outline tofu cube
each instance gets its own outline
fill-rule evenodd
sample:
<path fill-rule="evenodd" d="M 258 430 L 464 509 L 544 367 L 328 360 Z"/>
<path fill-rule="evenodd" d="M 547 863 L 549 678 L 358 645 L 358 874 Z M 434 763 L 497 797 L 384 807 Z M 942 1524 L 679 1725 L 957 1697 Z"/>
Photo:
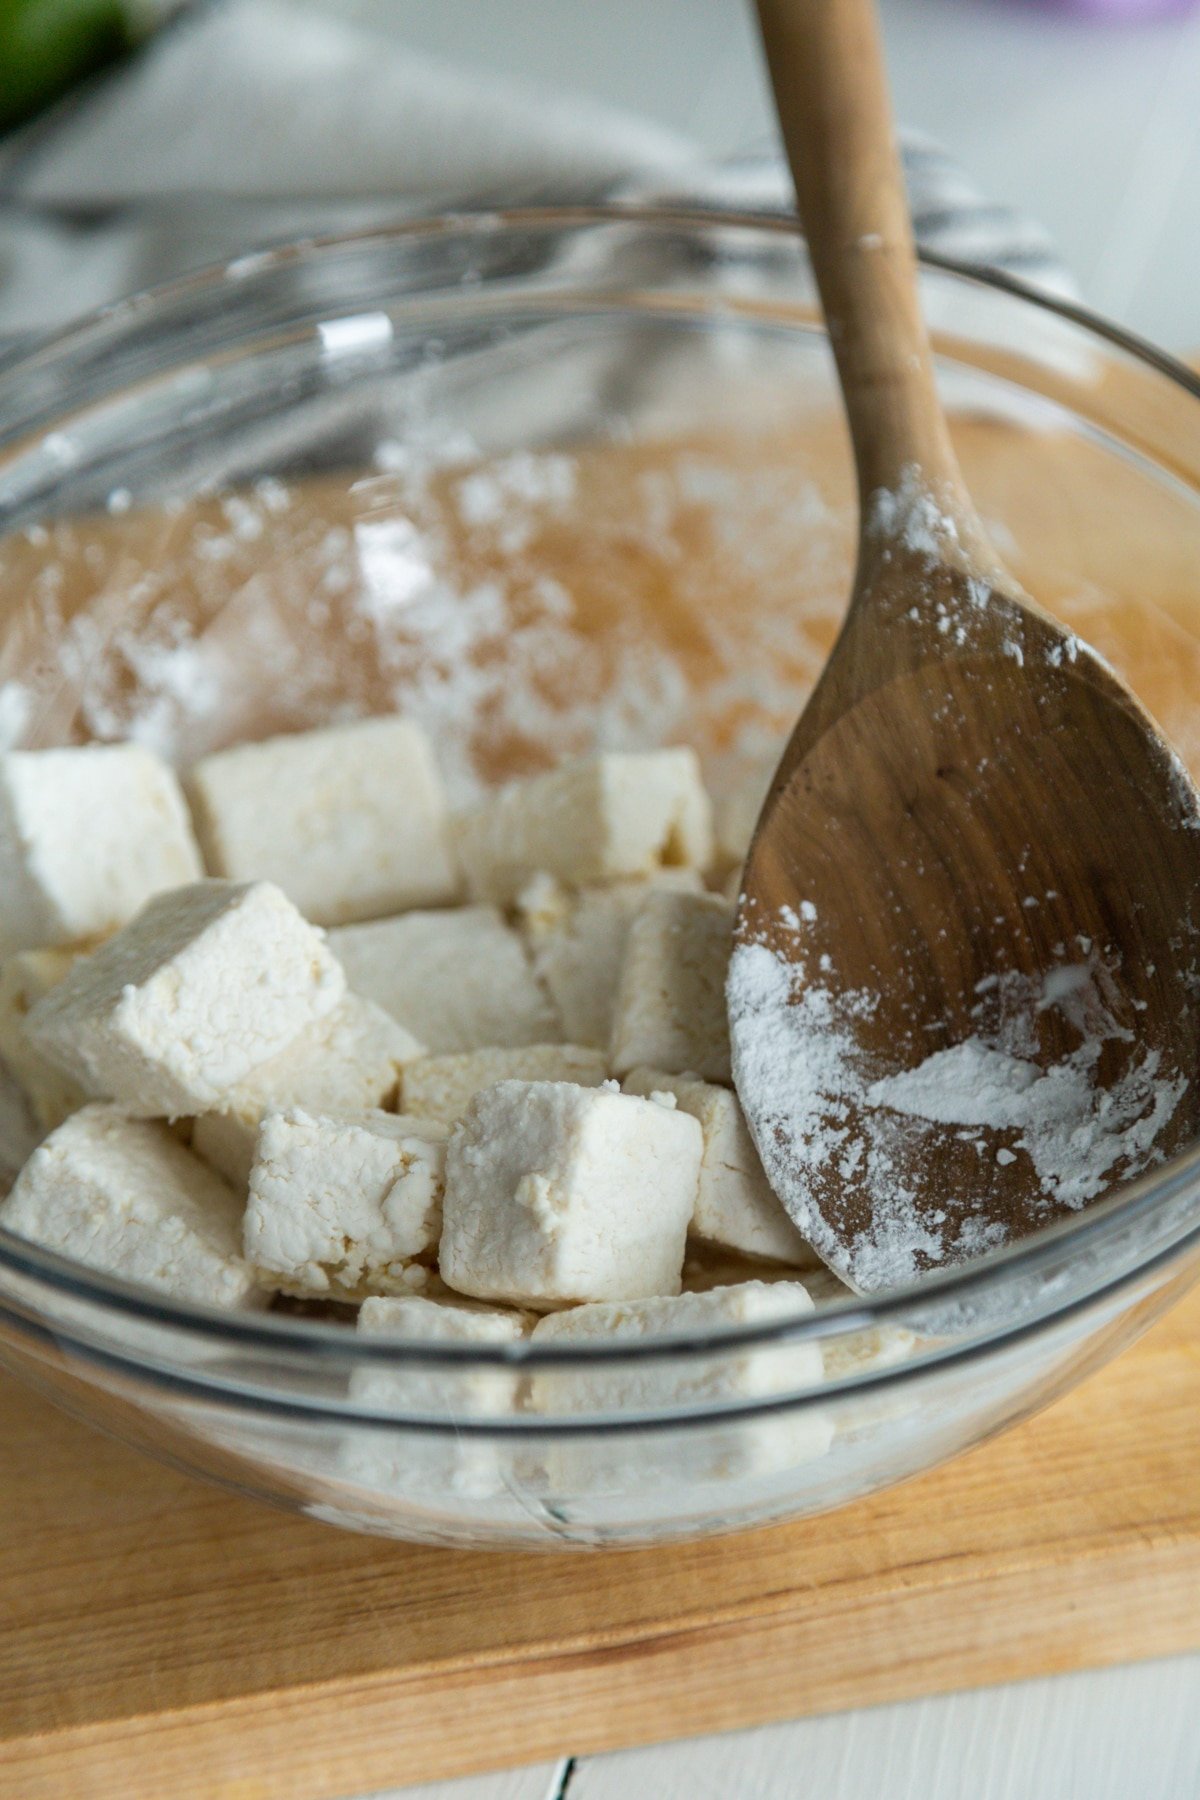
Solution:
<path fill-rule="evenodd" d="M 831 1381 L 843 1379 L 893 1366 L 908 1359 L 917 1346 L 917 1335 L 907 1326 L 886 1325 L 826 1338 L 822 1346 L 825 1378 Z M 860 1424 L 864 1409 L 861 1404 L 849 1410 L 851 1424 Z M 873 1416 L 880 1417 L 877 1402 L 873 1406 Z"/>
<path fill-rule="evenodd" d="M 687 1507 L 689 1487 L 786 1471 L 826 1453 L 834 1435 L 831 1414 L 810 1403 L 798 1410 L 711 1425 L 688 1433 L 643 1431 L 634 1445 L 617 1439 L 564 1440 L 549 1451 L 550 1485 L 588 1498 L 597 1494 L 639 1495 L 652 1510 L 656 1500 Z M 822 1354 L 817 1343 L 787 1342 L 711 1350 L 585 1368 L 536 1370 L 529 1385 L 531 1410 L 554 1417 L 632 1413 L 652 1414 L 688 1408 L 732 1407 L 811 1389 L 823 1379 Z M 540 1319 L 531 1337 L 532 1349 L 632 1342 L 671 1336 L 702 1339 L 715 1332 L 810 1314 L 814 1305 L 798 1282 L 747 1281 L 669 1298 L 583 1306 Z"/>
<path fill-rule="evenodd" d="M 825 1380 L 832 1381 L 891 1366 L 910 1357 L 919 1342 L 912 1328 L 903 1325 L 889 1324 L 840 1332 L 827 1331 L 820 1342 Z M 684 1264 L 684 1291 L 703 1291 L 748 1279 L 748 1264 L 702 1243 Z M 859 1429 L 863 1421 L 896 1416 L 910 1409 L 911 1396 L 907 1391 L 901 1396 L 889 1395 L 882 1401 L 871 1395 L 840 1405 L 836 1422 L 838 1435 Z M 857 1298 L 855 1291 L 816 1259 L 803 1273 L 803 1284 L 817 1311 Z M 791 1282 L 794 1278 L 793 1270 L 782 1267 L 762 1273 L 762 1280 Z"/>
<path fill-rule="evenodd" d="M 296 1108 L 264 1115 L 251 1169 L 244 1227 L 245 1257 L 265 1278 L 289 1293 L 355 1300 L 371 1294 L 405 1293 L 407 1265 L 435 1251 L 440 1233 L 447 1128 L 435 1122 L 375 1111 L 354 1116 L 324 1117 Z"/>
<path fill-rule="evenodd" d="M 830 1383 L 876 1373 L 912 1358 L 921 1346 L 915 1331 L 903 1324 L 891 1323 L 835 1333 L 827 1328 L 821 1343 L 825 1380 Z M 837 1402 L 835 1428 L 838 1439 L 858 1440 L 918 1410 L 923 1403 L 919 1390 L 914 1392 L 912 1383 L 843 1395 Z M 804 1280 L 818 1310 L 857 1298 L 853 1290 L 825 1267 L 806 1274 Z"/>
<path fill-rule="evenodd" d="M 394 1371 L 383 1367 L 355 1369 L 350 1381 L 351 1398 L 366 1405 L 434 1414 L 501 1413 L 515 1409 L 518 1387 L 518 1371 L 499 1367 L 471 1367 L 461 1364 L 441 1370 L 414 1368 Z M 415 1296 L 375 1297 L 365 1300 L 359 1312 L 358 1331 L 363 1337 L 411 1339 L 419 1342 L 507 1346 L 526 1342 L 535 1323 L 533 1315 L 518 1310 L 497 1308 L 459 1298 L 437 1299 Z"/>
<path fill-rule="evenodd" d="M 609 1065 L 621 1076 L 640 1064 L 676 1073 L 691 1073 L 711 1082 L 731 1082 L 731 1063 L 725 992 L 735 908 L 717 895 L 656 892 L 646 898 L 629 928 L 614 1005 Z"/>
<path fill-rule="evenodd" d="M 536 975 L 556 1006 L 568 1041 L 608 1049 L 612 1027 L 613 1004 L 629 929 L 647 894 L 660 887 L 702 893 L 701 875 L 694 869 L 663 870 L 650 881 L 620 881 L 604 887 L 586 887 L 574 893 L 546 875 L 539 876 L 523 890 L 516 906 Z"/>
<path fill-rule="evenodd" d="M 26 1029 L 35 1047 L 54 1061 L 90 1095 L 118 1100 L 136 1115 L 178 1117 L 216 1108 L 228 1090 L 336 1007 L 345 992 L 345 979 L 318 930 L 307 923 L 279 890 L 267 882 L 244 885 L 209 880 L 156 897 L 122 931 L 80 962 L 29 1012 Z"/>
<path fill-rule="evenodd" d="M 656 1361 L 638 1360 L 624 1366 L 599 1364 L 590 1369 L 546 1370 L 534 1375 L 530 1397 L 535 1411 L 553 1413 L 641 1411 L 753 1399 L 812 1385 L 824 1377 L 820 1344 L 802 1342 L 761 1349 L 754 1345 Z M 577 1307 L 538 1319 L 532 1338 L 533 1347 L 594 1342 L 616 1343 L 671 1335 L 700 1339 L 723 1327 L 750 1326 L 775 1319 L 813 1313 L 814 1306 L 802 1283 L 751 1281 L 699 1292 Z"/>
<path fill-rule="evenodd" d="M 622 1085 L 625 1092 L 649 1097 L 661 1092 L 673 1095 L 679 1108 L 699 1120 L 705 1140 L 691 1234 L 712 1244 L 808 1269 L 819 1261 L 770 1187 L 735 1093 L 720 1086 L 640 1066 L 629 1072 Z"/>
<path fill-rule="evenodd" d="M 209 873 L 237 880 L 269 879 L 281 888 L 306 917 L 318 924 L 340 924 L 455 899 L 459 886 L 449 847 L 444 796 L 430 746 L 418 726 L 399 718 L 375 718 L 226 749 L 202 759 L 188 774 L 188 792 Z"/>
<path fill-rule="evenodd" d="M 508 1048 L 491 1048 L 449 1056 L 427 1057 L 408 1066 L 403 1077 L 403 1104 L 407 1111 L 453 1124 L 464 1116 L 475 1093 L 506 1080 L 569 1082 L 581 1087 L 599 1087 L 607 1078 L 607 1060 L 602 1051 L 571 1044 L 555 1044 Z"/>
<path fill-rule="evenodd" d="M 586 1089 L 565 1083 L 509 1081 L 479 1092 L 452 1134 L 448 1150 L 440 1271 L 447 1284 L 461 1293 L 545 1310 L 576 1301 L 679 1293 L 687 1228 L 694 1209 L 703 1144 L 698 1121 L 674 1109 L 607 1089 Z"/>
<path fill-rule="evenodd" d="M 504 1417 L 519 1410 L 520 1371 L 502 1366 L 424 1366 L 411 1362 L 401 1367 L 361 1366 L 350 1375 L 349 1396 L 355 1409 L 404 1417 L 414 1415 L 444 1423 L 445 1433 L 371 1430 L 348 1435 L 342 1457 L 344 1473 L 361 1484 L 405 1494 L 439 1508 L 449 1501 L 484 1498 L 505 1491 L 503 1460 L 513 1453 L 484 1439 L 456 1433 L 458 1422 Z M 449 1302 L 422 1297 L 366 1299 L 359 1313 L 358 1332 L 363 1338 L 397 1338 L 432 1344 L 501 1347 L 521 1345 L 528 1337 L 533 1321 L 529 1315 L 456 1300 Z"/>
<path fill-rule="evenodd" d="M 242 1200 L 191 1154 L 162 1122 L 132 1119 L 115 1106 L 89 1105 L 72 1115 L 35 1150 L 0 1209 L 0 1225 L 100 1271 L 147 1284 L 176 1298 L 230 1309 L 261 1305 L 266 1300 L 241 1252 Z"/>
<path fill-rule="evenodd" d="M 24 1093 L 34 1120 L 45 1131 L 51 1130 L 84 1104 L 87 1097 L 80 1085 L 35 1047 L 25 1028 L 27 1016 L 40 999 L 63 980 L 79 957 L 75 951 L 66 949 L 25 950 L 5 959 L 0 968 L 0 1056 Z"/>
<path fill-rule="evenodd" d="M 0 952 L 67 944 L 110 933 L 128 922 L 154 894 L 195 880 L 204 872 L 178 781 L 166 764 L 140 745 L 110 745 L 0 754 Z"/>
<path fill-rule="evenodd" d="M 520 938 L 495 907 L 473 906 L 438 912 L 411 912 L 400 917 L 340 929 L 330 933 L 330 946 L 344 968 L 350 988 L 374 1000 L 416 1036 L 435 1055 L 485 1047 L 539 1044 L 560 1040 L 562 1031 L 556 1012 L 536 980 Z"/>
<path fill-rule="evenodd" d="M 455 844 L 469 892 L 476 899 L 512 904 L 532 876 L 543 871 L 575 886 L 626 877 L 646 877 L 667 865 L 706 866 L 712 854 L 711 811 L 694 752 L 682 748 L 643 753 L 604 754 L 508 785 L 454 820 Z"/>
<path fill-rule="evenodd" d="M 403 1069 L 424 1053 L 421 1044 L 383 1009 L 349 992 L 332 1013 L 300 1033 L 282 1052 L 256 1068 L 223 1098 L 220 1111 L 197 1116 L 192 1125 L 192 1148 L 239 1189 L 246 1190 L 260 1122 L 267 1111 L 297 1106 L 322 1114 L 360 1113 L 376 1109 L 391 1110 L 398 1097 Z"/>
<path fill-rule="evenodd" d="M 785 747 L 782 741 L 775 749 L 764 755 L 748 759 L 734 778 L 715 792 L 713 801 L 716 863 L 721 870 L 740 868 L 747 854 L 760 813 Z"/>

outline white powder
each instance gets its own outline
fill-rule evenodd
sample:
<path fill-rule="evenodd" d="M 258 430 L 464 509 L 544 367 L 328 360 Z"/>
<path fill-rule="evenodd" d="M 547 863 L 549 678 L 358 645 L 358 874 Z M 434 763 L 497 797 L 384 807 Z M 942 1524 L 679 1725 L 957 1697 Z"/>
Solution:
<path fill-rule="evenodd" d="M 1098 959 L 1056 967 L 1041 981 L 1006 972 L 978 984 L 978 1033 L 900 1072 L 881 1070 L 861 1028 L 877 1012 L 878 999 L 809 980 L 804 955 L 790 961 L 763 943 L 742 942 L 733 951 L 728 988 L 735 1079 L 773 1185 L 803 1233 L 839 1273 L 865 1291 L 904 1285 L 931 1267 L 962 1261 L 1004 1244 L 1012 1230 L 1001 1198 L 994 1198 L 987 1171 L 1020 1165 L 1044 1219 L 1082 1207 L 1118 1179 L 1130 1179 L 1162 1158 L 1156 1144 L 1189 1083 L 1181 1074 L 1163 1071 L 1157 1050 L 1130 1055 L 1119 1078 L 1105 1087 L 1095 1079 L 1103 1046 L 1133 1038 L 1116 1020 L 1114 977 Z M 938 1128 L 950 1128 L 977 1150 L 979 1189 L 952 1219 L 924 1192 L 920 1174 Z M 1035 1061 L 1037 1017 L 1052 1006 L 1079 1037 L 1078 1047 L 1047 1068 Z M 855 1229 L 838 1230 L 839 1188 L 866 1199 L 868 1212 Z M 811 910 L 800 907 L 784 921 L 797 934 Z"/>
<path fill-rule="evenodd" d="M 234 493 L 164 501 L 153 511 L 122 490 L 109 520 L 36 524 L 0 543 L 0 577 L 27 600 L 17 677 L 0 709 L 0 732 L 31 742 L 134 739 L 181 763 L 231 742 L 396 709 L 429 731 L 454 804 L 471 800 L 485 782 L 597 750 L 637 750 L 687 740 L 705 750 L 716 786 L 736 784 L 747 756 L 781 739 L 812 684 L 838 625 L 848 581 L 849 503 L 824 498 L 825 465 L 787 440 L 764 446 L 631 446 L 597 452 L 521 451 L 485 459 L 461 433 L 439 435 L 414 415 L 402 440 L 386 439 L 361 478 L 289 485 L 267 478 Z"/>
<path fill-rule="evenodd" d="M 869 497 L 867 527 L 869 533 L 882 539 L 900 539 L 909 550 L 934 562 L 940 560 L 944 545 L 958 543 L 958 531 L 954 519 L 942 511 L 927 486 L 919 468 L 914 464 L 905 469 L 898 489 L 878 489 Z"/>
<path fill-rule="evenodd" d="M 1102 1041 L 1091 1039 L 1061 1062 L 1046 1069 L 972 1039 L 933 1055 L 917 1069 L 874 1083 L 867 1093 L 868 1103 L 934 1122 L 1020 1131 L 1014 1148 L 1027 1152 L 1042 1192 L 1074 1210 L 1102 1193 L 1117 1168 L 1144 1167 L 1157 1137 L 1172 1115 L 1187 1085 L 1185 1078 L 1159 1079 L 1160 1053 L 1151 1049 L 1112 1089 L 1098 1088 L 1093 1081 Z M 1015 1153 L 1001 1146 L 995 1157 L 1005 1167 Z"/>

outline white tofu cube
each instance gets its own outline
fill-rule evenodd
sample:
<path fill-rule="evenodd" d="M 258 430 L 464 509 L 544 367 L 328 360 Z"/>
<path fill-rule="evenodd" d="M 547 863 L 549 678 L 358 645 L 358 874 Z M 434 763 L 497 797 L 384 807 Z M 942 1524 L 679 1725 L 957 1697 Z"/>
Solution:
<path fill-rule="evenodd" d="M 694 752 L 685 748 L 652 752 L 608 754 L 570 764 L 538 776 L 509 784 L 454 820 L 455 843 L 469 893 L 476 898 L 506 904 L 513 902 L 531 877 L 541 870 L 575 886 L 623 877 L 646 877 L 667 865 L 706 866 L 712 854 L 711 811 Z"/>
<path fill-rule="evenodd" d="M 907 1326 L 883 1325 L 837 1336 L 829 1336 L 822 1343 L 825 1378 L 830 1381 L 843 1379 L 892 1366 L 908 1359 L 917 1345 L 916 1334 Z M 862 1405 L 850 1411 L 851 1424 L 861 1423 Z M 873 1407 L 872 1417 L 880 1416 L 877 1402 Z M 851 1297 L 848 1289 L 846 1299 Z"/>
<path fill-rule="evenodd" d="M 723 898 L 710 894 L 655 892 L 646 898 L 629 928 L 614 1005 L 609 1064 L 619 1076 L 640 1064 L 678 1073 L 690 1073 L 710 1081 L 730 1083 L 731 1062 L 724 986 L 730 957 L 734 908 Z"/>
<path fill-rule="evenodd" d="M 695 1202 L 704 1139 L 697 1121 L 674 1109 L 606 1089 L 587 1089 L 563 1083 L 506 1081 L 478 1093 L 452 1135 L 448 1151 L 440 1271 L 448 1285 L 465 1294 L 546 1309 L 576 1301 L 677 1293 L 679 1289 L 686 1234 Z"/>
<path fill-rule="evenodd" d="M 704 1152 L 691 1234 L 712 1244 L 802 1267 L 813 1267 L 819 1259 L 791 1220 L 769 1184 L 735 1094 L 727 1088 L 641 1066 L 629 1072 L 622 1085 L 623 1091 L 647 1097 L 663 1092 L 673 1094 L 679 1108 L 697 1118 L 704 1134 Z"/>
<path fill-rule="evenodd" d="M 782 741 L 777 748 L 764 755 L 748 759 L 734 778 L 715 791 L 713 800 L 716 861 L 719 869 L 740 868 L 745 858 L 772 780 L 781 759 L 785 745 Z"/>
<path fill-rule="evenodd" d="M 189 1148 L 242 1195 L 246 1195 L 262 1111 L 247 1109 L 240 1111 L 223 1111 L 199 1115 L 190 1121 Z"/>
<path fill-rule="evenodd" d="M 0 1055 L 25 1095 L 34 1120 L 43 1130 L 50 1131 L 86 1102 L 82 1087 L 35 1047 L 25 1030 L 26 1019 L 33 1006 L 64 979 L 78 958 L 76 952 L 67 949 L 25 950 L 5 959 L 0 968 Z"/>
<path fill-rule="evenodd" d="M 537 1373 L 531 1384 L 531 1401 L 536 1412 L 557 1413 L 642 1411 L 754 1399 L 812 1385 L 824 1377 L 820 1344 L 800 1342 L 772 1348 L 749 1346 L 655 1361 L 642 1359 L 623 1366 L 597 1364 L 594 1369 L 548 1370 Z M 671 1336 L 701 1338 L 724 1327 L 749 1326 L 780 1318 L 811 1314 L 815 1308 L 802 1283 L 750 1281 L 672 1296 L 578 1306 L 539 1319 L 533 1333 L 533 1346 L 632 1341 Z"/>
<path fill-rule="evenodd" d="M 350 1378 L 351 1398 L 373 1407 L 440 1414 L 502 1413 L 516 1408 L 518 1371 L 501 1367 L 469 1367 L 459 1364 L 441 1370 L 358 1368 Z M 452 1344 L 515 1345 L 529 1339 L 535 1316 L 518 1310 L 497 1308 L 459 1298 L 433 1299 L 421 1296 L 367 1298 L 359 1311 L 358 1328 L 360 1335 Z"/>
<path fill-rule="evenodd" d="M 295 1108 L 266 1114 L 260 1127 L 250 1178 L 244 1228 L 245 1258 L 269 1280 L 288 1292 L 355 1300 L 370 1294 L 405 1293 L 407 1265 L 434 1252 L 440 1232 L 447 1128 L 435 1122 L 379 1112 L 337 1118 L 318 1116 Z"/>
<path fill-rule="evenodd" d="M 242 885 L 208 880 L 152 899 L 135 921 L 73 968 L 29 1013 L 26 1029 L 35 1047 L 55 1061 L 91 1095 L 119 1100 L 138 1115 L 178 1117 L 215 1108 L 228 1090 L 339 1004 L 346 980 L 317 929 L 308 924 L 278 889 L 268 883 Z"/>
<path fill-rule="evenodd" d="M 629 928 L 648 893 L 659 887 L 702 893 L 702 879 L 695 869 L 664 870 L 650 881 L 620 881 L 604 887 L 588 887 L 573 893 L 546 875 L 538 877 L 523 890 L 516 906 L 536 974 L 557 1008 L 566 1037 L 571 1042 L 608 1048 L 611 1034 L 613 1005 Z"/>
<path fill-rule="evenodd" d="M 890 1323 L 836 1334 L 827 1328 L 821 1344 L 825 1381 L 834 1382 L 884 1370 L 913 1357 L 921 1344 L 915 1332 L 907 1325 Z M 837 1404 L 835 1427 L 838 1439 L 860 1439 L 918 1410 L 923 1403 L 919 1391 L 914 1393 L 911 1383 L 841 1396 Z M 818 1310 L 856 1298 L 855 1292 L 825 1267 L 806 1274 L 804 1280 Z"/>
<path fill-rule="evenodd" d="M 519 1371 L 501 1366 L 425 1366 L 412 1362 L 396 1368 L 360 1366 L 350 1376 L 349 1395 L 354 1409 L 403 1417 L 416 1415 L 445 1424 L 446 1433 L 364 1430 L 348 1435 L 342 1457 L 345 1474 L 361 1484 L 405 1494 L 439 1508 L 449 1501 L 483 1498 L 504 1491 L 502 1458 L 511 1453 L 482 1438 L 456 1434 L 460 1422 L 509 1416 L 519 1410 Z M 492 1308 L 461 1300 L 449 1302 L 424 1297 L 367 1299 L 359 1312 L 358 1331 L 363 1337 L 407 1339 L 432 1344 L 496 1347 L 515 1346 L 527 1340 L 533 1321 L 529 1314 Z"/>
<path fill-rule="evenodd" d="M 840 1333 L 826 1332 L 821 1342 L 824 1375 L 828 1382 L 889 1366 L 907 1359 L 919 1342 L 911 1327 L 887 1324 Z M 702 1291 L 752 1278 L 773 1281 L 790 1281 L 795 1278 L 791 1270 L 782 1268 L 757 1274 L 752 1265 L 714 1251 L 704 1244 L 684 1264 L 684 1288 L 688 1291 Z M 818 1311 L 858 1298 L 854 1290 L 816 1260 L 803 1274 L 803 1284 Z M 864 1416 L 874 1419 L 908 1410 L 911 1398 L 906 1392 L 899 1407 L 894 1395 L 881 1402 L 872 1397 L 839 1410 L 837 1431 L 858 1429 Z"/>
<path fill-rule="evenodd" d="M 830 1413 L 809 1403 L 802 1409 L 659 1435 L 647 1429 L 634 1444 L 600 1438 L 554 1445 L 549 1456 L 550 1483 L 568 1492 L 642 1495 L 649 1505 L 664 1492 L 686 1508 L 689 1487 L 788 1470 L 826 1453 L 833 1436 Z M 824 1378 L 819 1344 L 788 1342 L 681 1354 L 585 1368 L 536 1371 L 529 1385 L 532 1410 L 559 1417 L 735 1407 L 810 1389 Z M 748 1281 L 668 1298 L 583 1306 L 540 1319 L 531 1338 L 532 1349 L 636 1342 L 676 1336 L 702 1340 L 711 1333 L 810 1314 L 813 1303 L 799 1282 Z"/>
<path fill-rule="evenodd" d="M 569 1082 L 581 1087 L 598 1087 L 607 1079 L 607 1061 L 603 1052 L 571 1043 L 507 1048 L 490 1048 L 447 1056 L 423 1058 L 406 1068 L 403 1080 L 403 1104 L 407 1111 L 453 1124 L 465 1114 L 476 1092 L 505 1080 Z"/>
<path fill-rule="evenodd" d="M 402 909 L 453 900 L 459 881 L 451 858 L 442 786 L 426 736 L 417 726 L 400 718 L 375 718 L 227 749 L 204 758 L 189 772 L 188 791 L 209 873 L 239 880 L 266 879 L 277 884 L 312 922 L 329 925 L 382 916 Z"/>
<path fill-rule="evenodd" d="M 351 988 L 375 1001 L 406 1027 L 435 1055 L 487 1047 L 556 1042 L 563 1034 L 555 1010 L 537 982 L 520 938 L 494 907 L 474 906 L 438 912 L 413 912 L 391 919 L 339 929 L 330 934 L 330 947 L 341 962 Z"/>
<path fill-rule="evenodd" d="M 166 764 L 139 745 L 111 745 L 0 754 L 0 951 L 73 943 L 112 932 L 132 918 L 153 894 L 196 880 L 203 871 L 178 781 Z"/>
<path fill-rule="evenodd" d="M 0 1209 L 0 1225 L 101 1271 L 149 1285 L 179 1299 L 230 1308 L 262 1305 L 265 1298 L 241 1252 L 241 1199 L 175 1139 L 169 1128 L 157 1121 L 135 1120 L 113 1107 L 91 1105 L 74 1114 L 35 1150 Z"/>
<path fill-rule="evenodd" d="M 260 1122 L 265 1112 L 296 1106 L 321 1114 L 361 1113 L 375 1109 L 390 1110 L 397 1099 L 403 1069 L 424 1053 L 421 1044 L 383 1009 L 349 992 L 331 1013 L 299 1034 L 282 1052 L 256 1068 L 223 1098 L 220 1111 L 197 1116 L 193 1124 L 191 1147 L 236 1187 L 246 1190 Z"/>

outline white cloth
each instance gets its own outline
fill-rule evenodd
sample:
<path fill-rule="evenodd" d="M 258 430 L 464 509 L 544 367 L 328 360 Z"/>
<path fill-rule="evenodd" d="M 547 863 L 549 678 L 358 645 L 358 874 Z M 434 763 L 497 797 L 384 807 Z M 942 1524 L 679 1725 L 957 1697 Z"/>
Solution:
<path fill-rule="evenodd" d="M 701 162 L 688 139 L 582 97 L 463 72 L 361 22 L 332 16 L 296 0 L 212 0 L 163 31 L 131 62 L 97 81 L 0 147 L 0 338 L 48 331 L 114 298 L 251 249 L 309 234 L 368 226 L 439 206 L 593 199 L 611 194 L 776 211 L 791 205 L 787 174 L 774 151 L 716 166 Z M 952 162 L 927 141 L 909 137 L 904 154 L 919 238 L 929 249 L 1005 267 L 1047 287 L 1069 287 L 1043 231 L 1003 208 L 987 206 Z"/>
<path fill-rule="evenodd" d="M 30 200 L 73 203 L 190 193 L 266 197 L 524 192 L 545 185 L 598 188 L 635 173 L 659 174 L 695 159 L 693 146 L 669 131 L 573 95 L 556 95 L 496 78 L 479 79 L 358 23 L 278 0 L 229 0 L 181 19 L 132 62 L 14 145 L 0 165 L 0 185 Z"/>

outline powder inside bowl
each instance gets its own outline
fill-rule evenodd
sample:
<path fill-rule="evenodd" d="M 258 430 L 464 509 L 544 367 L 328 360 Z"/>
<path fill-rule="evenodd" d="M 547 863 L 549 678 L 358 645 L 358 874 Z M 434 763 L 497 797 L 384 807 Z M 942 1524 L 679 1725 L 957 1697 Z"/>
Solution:
<path fill-rule="evenodd" d="M 777 742 L 811 686 L 838 625 L 847 589 L 850 503 L 840 466 L 831 471 L 823 440 L 695 438 L 483 457 L 458 438 L 428 448 L 381 444 L 375 471 L 284 483 L 270 477 L 236 493 L 130 508 L 33 527 L 0 541 L 0 588 L 18 603 L 0 657 L 0 729 L 9 743 L 132 738 L 182 763 L 229 743 L 375 712 L 400 711 L 429 731 L 453 798 L 462 802 L 496 779 L 529 773 L 575 754 L 688 740 L 707 758 L 709 776 Z"/>

